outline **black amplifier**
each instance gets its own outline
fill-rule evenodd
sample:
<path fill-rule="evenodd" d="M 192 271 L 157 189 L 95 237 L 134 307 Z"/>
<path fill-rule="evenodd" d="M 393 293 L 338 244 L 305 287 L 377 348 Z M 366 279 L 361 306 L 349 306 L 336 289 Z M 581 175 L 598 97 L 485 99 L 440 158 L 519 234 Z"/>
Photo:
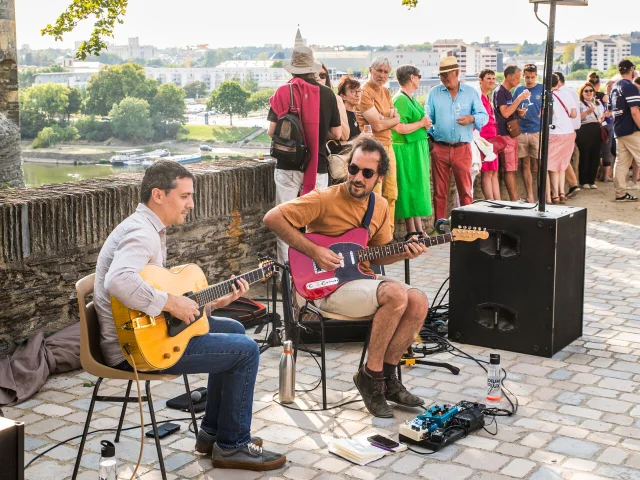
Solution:
<path fill-rule="evenodd" d="M 7 418 L 0 417 L 0 478 L 3 480 L 24 480 L 24 423 L 19 422 L 15 422 Z"/>

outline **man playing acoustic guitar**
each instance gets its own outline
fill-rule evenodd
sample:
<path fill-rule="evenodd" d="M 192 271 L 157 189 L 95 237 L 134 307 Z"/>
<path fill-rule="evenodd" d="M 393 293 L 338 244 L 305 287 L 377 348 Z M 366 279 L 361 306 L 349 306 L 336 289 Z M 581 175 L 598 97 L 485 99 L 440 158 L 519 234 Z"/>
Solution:
<path fill-rule="evenodd" d="M 364 367 L 354 375 L 354 381 L 369 412 L 378 417 L 392 417 L 393 413 L 387 401 L 411 407 L 423 406 L 423 400 L 409 392 L 399 380 L 396 373 L 397 365 L 423 325 L 428 309 L 428 301 L 424 293 L 415 288 L 389 278 L 379 276 L 375 278 L 353 280 L 343 285 L 327 297 L 315 302 L 322 310 L 352 317 L 361 317 L 374 315 L 367 361 Z M 307 232 L 336 236 L 362 226 L 362 221 L 368 209 L 371 192 L 389 170 L 389 159 L 383 146 L 371 137 L 362 136 L 354 145 L 349 164 L 347 182 L 322 190 L 315 190 L 301 197 L 275 207 L 266 214 L 263 222 L 286 244 L 313 259 L 320 268 L 328 272 L 338 269 L 343 259 L 330 249 L 316 244 L 304 236 L 298 229 L 306 225 Z M 387 202 L 381 195 L 375 194 L 375 203 L 369 224 L 369 247 L 387 245 L 393 239 Z M 371 261 L 378 264 L 390 264 L 406 258 L 414 259 L 428 250 L 422 243 L 408 243 L 401 254 L 393 255 Z M 367 261 L 359 264 L 363 272 L 373 274 Z"/>
<path fill-rule="evenodd" d="M 164 311 L 188 324 L 200 316 L 197 302 L 185 296 L 174 296 L 153 288 L 139 274 L 149 264 L 163 266 L 166 261 L 166 226 L 183 224 L 193 206 L 193 175 L 184 167 L 173 161 L 159 160 L 146 170 L 141 186 L 141 201 L 135 212 L 115 228 L 103 245 L 97 261 L 94 300 L 101 331 L 101 349 L 107 365 L 132 372 L 118 340 L 111 308 L 110 296 L 114 297 L 127 307 L 155 316 Z M 287 459 L 282 455 L 261 450 L 262 439 L 250 437 L 253 396 L 259 361 L 259 349 L 255 341 L 245 335 L 244 326 L 235 320 L 208 316 L 211 333 L 191 338 L 181 358 L 173 367 L 157 372 L 176 374 L 209 373 L 205 414 L 196 441 L 196 451 L 210 454 L 214 467 L 256 470 L 270 470 L 281 467 Z M 226 306 L 248 291 L 248 283 L 243 279 L 237 279 L 231 293 L 208 304 L 212 310 Z"/>

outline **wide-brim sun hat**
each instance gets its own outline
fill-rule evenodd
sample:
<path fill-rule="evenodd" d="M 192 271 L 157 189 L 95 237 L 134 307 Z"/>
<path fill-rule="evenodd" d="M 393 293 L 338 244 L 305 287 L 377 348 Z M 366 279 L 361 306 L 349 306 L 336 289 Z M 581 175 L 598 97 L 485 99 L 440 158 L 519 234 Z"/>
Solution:
<path fill-rule="evenodd" d="M 291 59 L 283 61 L 283 68 L 291 74 L 295 74 L 318 73 L 322 68 L 322 64 L 314 59 L 312 50 L 307 47 L 297 47 L 293 50 Z"/>
<path fill-rule="evenodd" d="M 433 73 L 440 74 L 447 73 L 456 70 L 460 69 L 457 58 L 454 56 L 449 56 L 441 58 L 440 63 L 439 69 Z"/>

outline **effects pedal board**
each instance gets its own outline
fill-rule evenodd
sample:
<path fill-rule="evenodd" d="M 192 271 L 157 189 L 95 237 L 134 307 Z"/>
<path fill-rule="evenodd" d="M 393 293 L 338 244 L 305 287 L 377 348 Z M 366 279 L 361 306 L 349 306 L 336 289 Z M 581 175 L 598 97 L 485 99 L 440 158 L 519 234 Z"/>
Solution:
<path fill-rule="evenodd" d="M 437 451 L 479 429 L 485 425 L 484 414 L 485 405 L 472 402 L 461 402 L 455 405 L 434 405 L 414 419 L 399 426 L 399 436 L 400 442 L 414 444 L 430 450 Z"/>

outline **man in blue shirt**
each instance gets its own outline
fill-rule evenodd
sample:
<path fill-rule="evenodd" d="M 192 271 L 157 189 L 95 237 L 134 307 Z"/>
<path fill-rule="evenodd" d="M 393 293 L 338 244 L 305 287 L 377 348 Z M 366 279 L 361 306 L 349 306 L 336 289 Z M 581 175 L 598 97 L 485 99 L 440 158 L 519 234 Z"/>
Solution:
<path fill-rule="evenodd" d="M 435 190 L 434 203 L 436 219 L 446 218 L 447 197 L 451 172 L 453 172 L 461 207 L 473 202 L 473 186 L 471 180 L 471 169 L 472 157 L 470 144 L 473 140 L 473 128 L 480 130 L 488 121 L 488 115 L 476 90 L 470 86 L 461 84 L 459 80 L 459 66 L 455 56 L 441 58 L 439 74 L 442 85 L 431 88 L 425 106 L 425 114 L 431 118 L 433 125 L 429 132 L 435 142 L 431 155 Z"/>
<path fill-rule="evenodd" d="M 524 183 L 526 190 L 526 196 L 527 202 L 534 203 L 534 196 L 532 176 L 532 170 L 537 173 L 539 164 L 540 123 L 542 106 L 543 88 L 542 84 L 537 82 L 537 68 L 535 64 L 526 64 L 523 70 L 523 76 L 525 81 L 525 85 L 520 85 L 515 89 L 513 97 L 517 97 L 526 90 L 530 92 L 531 95 L 528 100 L 523 101 L 520 106 L 526 109 L 526 113 L 524 117 L 519 117 L 519 124 L 521 133 L 518 137 L 518 156 L 522 165 L 522 174 Z"/>
<path fill-rule="evenodd" d="M 633 160 L 640 168 L 640 93 L 637 87 L 633 82 L 635 71 L 635 65 L 629 60 L 622 60 L 617 67 L 622 78 L 612 88 L 610 99 L 613 117 L 613 128 L 617 145 L 617 156 L 614 171 L 615 200 L 621 202 L 636 201 L 639 199 L 625 191 L 628 172 Z"/>

